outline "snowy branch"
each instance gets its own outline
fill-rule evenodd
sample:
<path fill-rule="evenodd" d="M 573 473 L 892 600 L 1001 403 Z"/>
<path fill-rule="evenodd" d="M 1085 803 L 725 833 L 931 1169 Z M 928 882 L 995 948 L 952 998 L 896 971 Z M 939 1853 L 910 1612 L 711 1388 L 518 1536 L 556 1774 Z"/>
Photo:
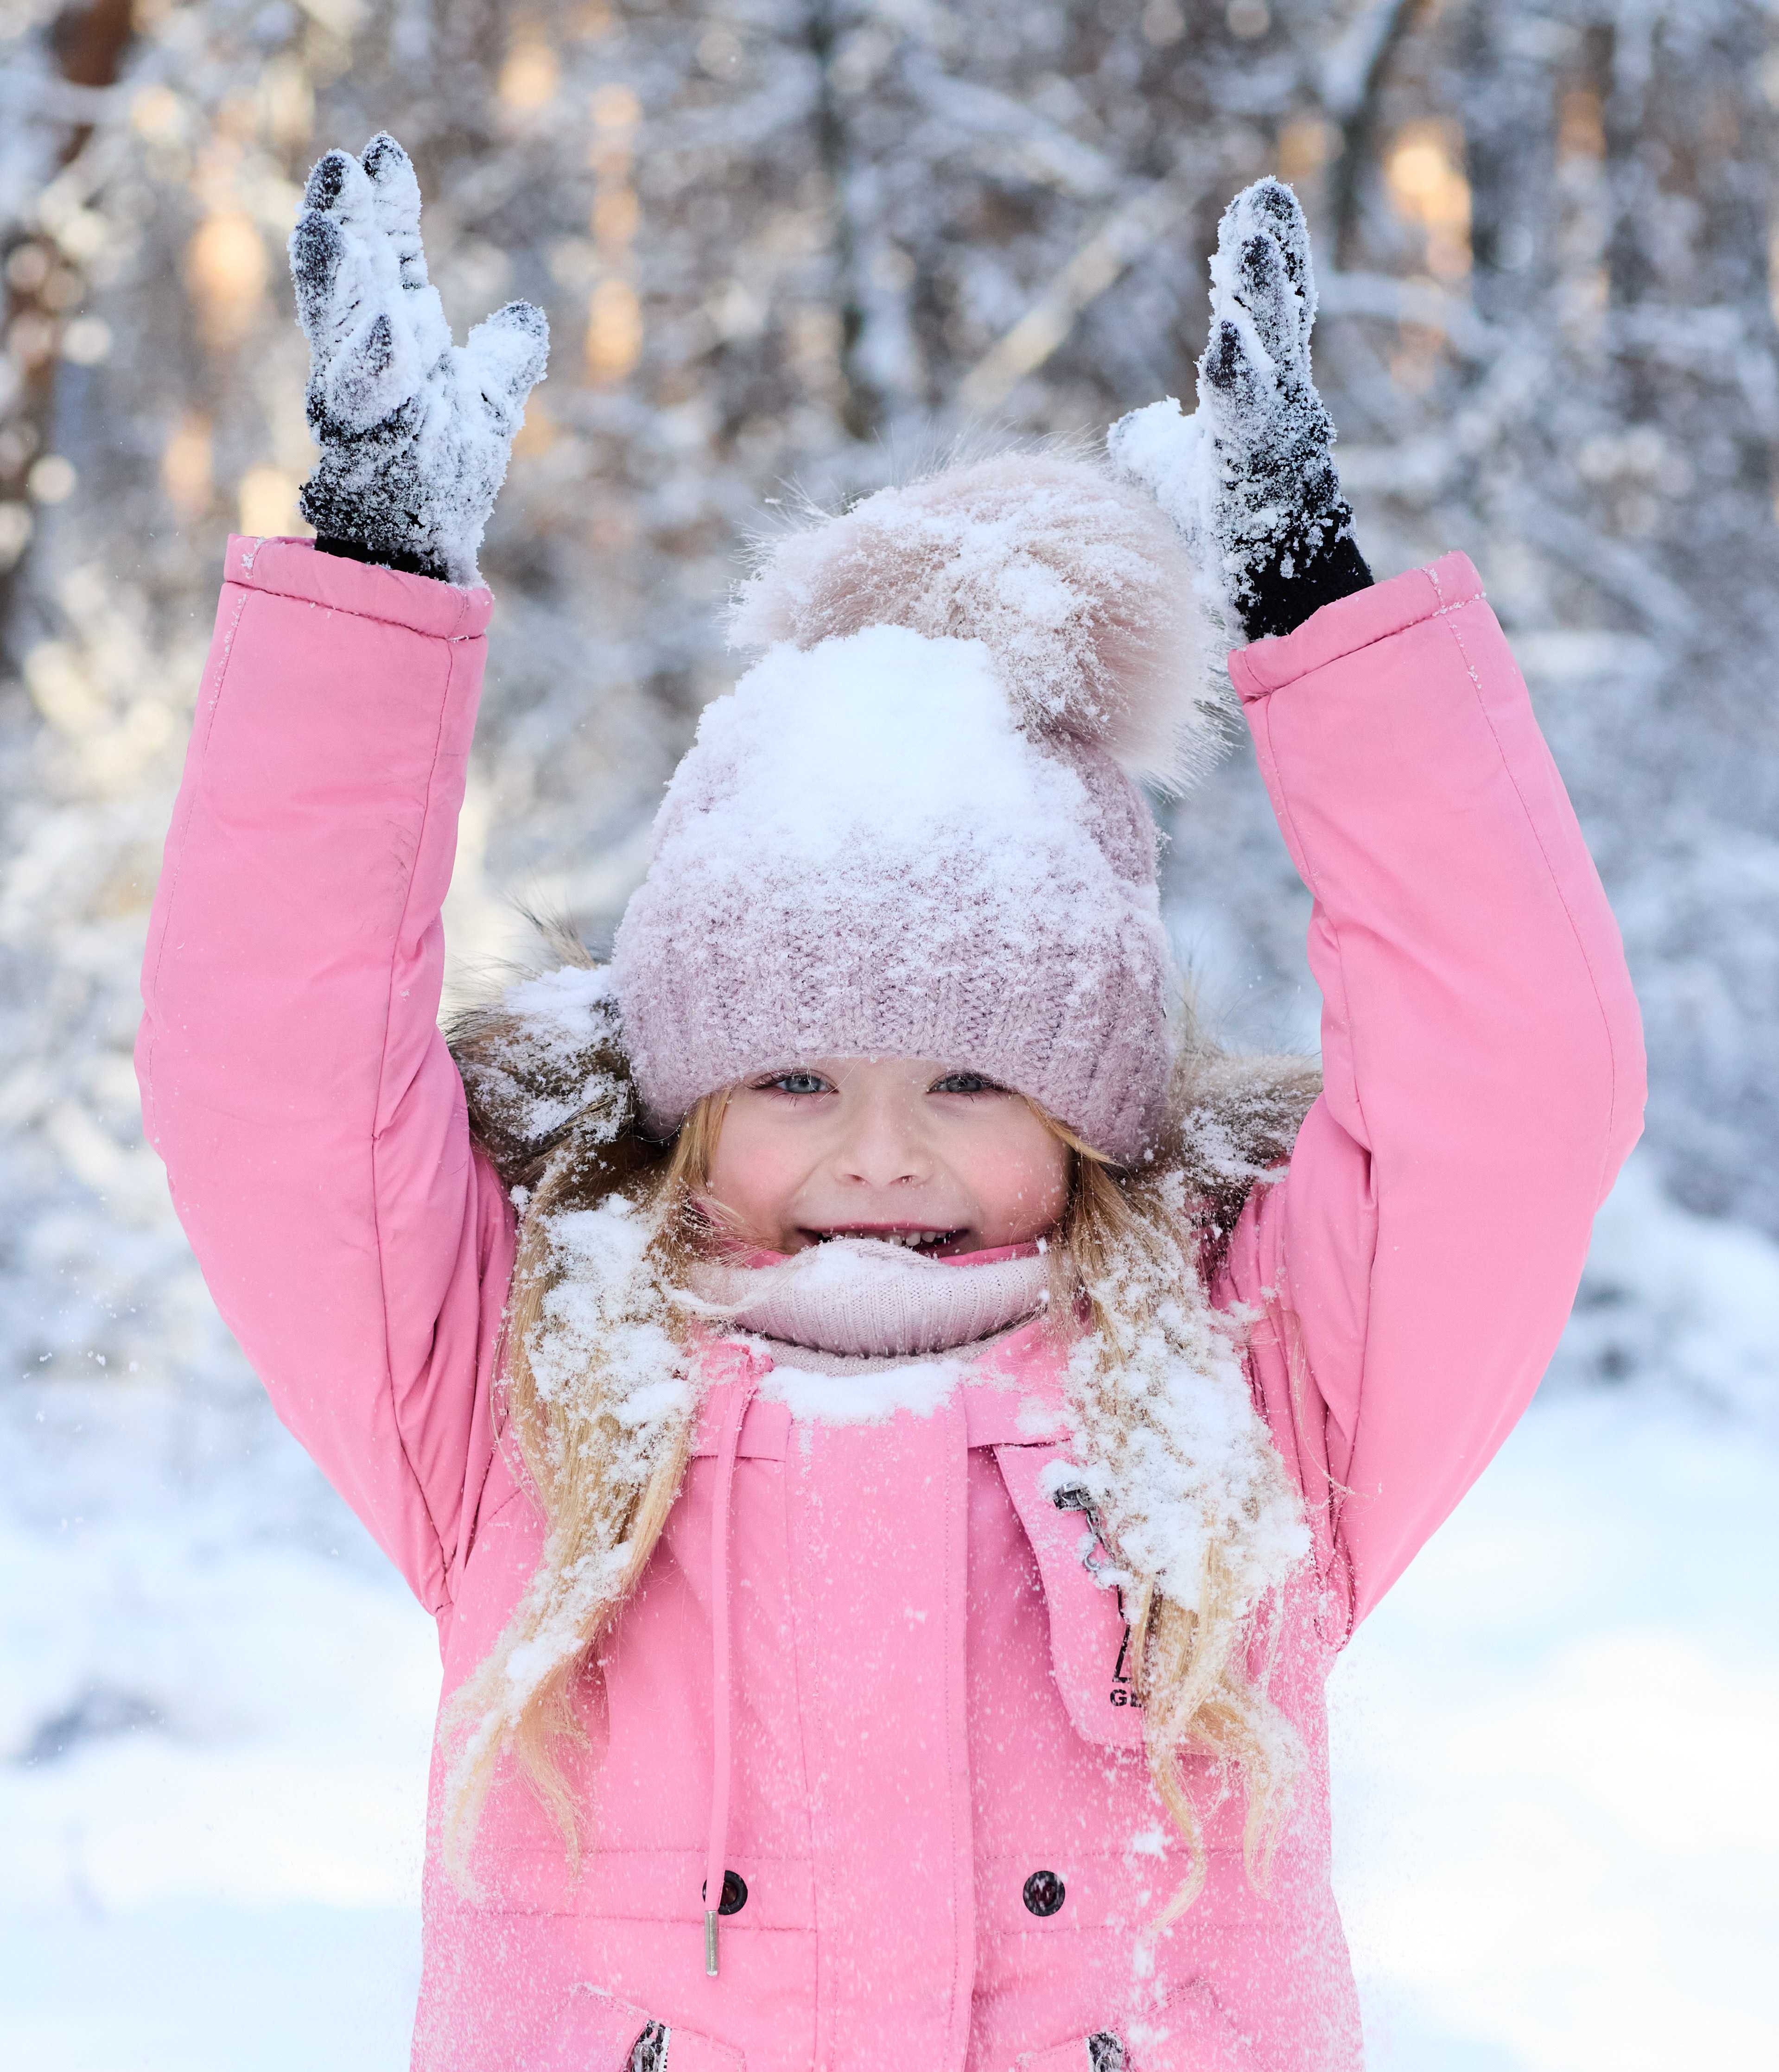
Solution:
<path fill-rule="evenodd" d="M 1020 381 L 1043 365 L 1066 339 L 1082 311 L 1173 227 L 1189 218 L 1196 187 L 1178 178 L 1153 183 L 1115 209 L 1079 246 L 1022 316 L 961 380 L 957 393 L 961 404 L 973 413 L 987 413 L 999 408 Z"/>
<path fill-rule="evenodd" d="M 1078 199 L 1098 199 L 1116 191 L 1120 178 L 1118 168 L 1104 155 L 1014 97 L 946 72 L 929 54 L 923 52 L 909 58 L 904 76 L 918 101 L 929 113 L 956 134 L 958 146 L 969 150 L 989 142 L 1005 148 L 1025 177 Z"/>

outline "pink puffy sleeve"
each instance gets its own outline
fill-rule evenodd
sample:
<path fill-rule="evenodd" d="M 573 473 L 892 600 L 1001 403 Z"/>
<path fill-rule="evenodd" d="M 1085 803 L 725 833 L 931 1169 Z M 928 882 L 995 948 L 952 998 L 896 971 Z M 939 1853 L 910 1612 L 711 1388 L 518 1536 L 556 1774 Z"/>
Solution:
<path fill-rule="evenodd" d="M 443 966 L 441 921 L 483 669 L 489 595 L 317 553 L 305 542 L 234 538 L 150 929 L 137 1059 L 146 1133 L 167 1166 L 173 1200 L 220 1309 L 290 1426 L 432 1610 L 443 1611 L 467 1549 L 492 1441 L 488 1399 L 513 1249 L 511 1211 L 492 1174 L 472 1149 L 462 1087 L 436 1024 Z"/>
<path fill-rule="evenodd" d="M 1293 861 L 1313 897 L 1309 959 L 1322 994 L 1324 1092 L 1304 1123 L 1285 1179 L 1253 1196 L 1232 1241 L 1221 1297 L 1264 1313 L 1254 1336 L 1254 1372 L 1273 1432 L 1306 1494 L 1347 1630 L 1374 1605 L 1485 1466 L 1528 1404 L 1568 1317 L 1597 1208 L 1641 1130 L 1645 1077 L 1639 1020 L 1615 923 L 1518 670 L 1468 560 L 1457 553 L 1324 608 L 1288 637 L 1259 642 L 1230 658 L 1263 778 Z"/>

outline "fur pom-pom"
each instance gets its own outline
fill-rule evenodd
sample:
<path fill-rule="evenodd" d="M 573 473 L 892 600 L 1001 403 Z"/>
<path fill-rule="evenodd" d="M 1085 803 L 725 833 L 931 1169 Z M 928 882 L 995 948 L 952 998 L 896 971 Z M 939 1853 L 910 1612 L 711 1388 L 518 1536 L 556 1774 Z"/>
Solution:
<path fill-rule="evenodd" d="M 1224 715 L 1203 664 L 1192 565 L 1175 530 L 1150 495 L 1092 459 L 1029 450 L 950 465 L 906 485 L 879 490 L 844 512 L 763 543 L 756 572 L 737 590 L 730 624 L 731 645 L 756 650 L 785 640 L 802 649 L 876 625 L 895 625 L 931 638 L 977 639 L 987 648 L 1024 728 L 1036 735 L 1067 735 L 1103 746 L 1132 776 L 1177 789 L 1215 754 L 1224 738 Z"/>

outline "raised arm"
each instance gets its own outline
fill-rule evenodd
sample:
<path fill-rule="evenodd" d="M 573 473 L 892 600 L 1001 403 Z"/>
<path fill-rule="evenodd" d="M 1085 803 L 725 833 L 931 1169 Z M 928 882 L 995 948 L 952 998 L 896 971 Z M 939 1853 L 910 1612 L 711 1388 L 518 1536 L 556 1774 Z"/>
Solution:
<path fill-rule="evenodd" d="M 1192 419 L 1169 401 L 1138 413 L 1114 430 L 1113 458 L 1151 486 L 1195 548 L 1207 602 L 1237 648 L 1229 662 L 1284 840 L 1315 900 L 1309 959 L 1323 994 L 1324 1093 L 1303 1126 L 1285 1181 L 1254 1194 L 1230 1244 L 1221 1299 L 1256 1314 L 1252 1364 L 1272 1429 L 1308 1501 L 1345 1630 L 1375 1602 L 1486 1463 L 1530 1397 L 1569 1312 L 1596 1210 L 1641 1128 L 1644 1073 L 1638 1021 L 1615 926 L 1518 673 L 1469 563 L 1459 555 L 1373 588 L 1332 462 L 1333 430 L 1310 375 L 1316 292 L 1306 226 L 1290 190 L 1269 179 L 1244 191 L 1225 212 L 1212 268 L 1213 324 Z"/>
<path fill-rule="evenodd" d="M 435 1025 L 443 958 L 439 909 L 448 882 L 483 663 L 488 596 L 317 553 L 305 542 L 235 539 L 150 926 L 138 1059 L 147 1134 L 167 1166 L 173 1198 L 216 1301 L 279 1411 L 432 1609 L 439 1609 L 481 1465 L 472 1458 L 510 1254 L 504 1201 L 471 1153 L 461 1085 Z"/>
<path fill-rule="evenodd" d="M 1327 1508 L 1355 1621 L 1374 1604 L 1485 1465 L 1530 1399 L 1570 1311 L 1596 1211 L 1641 1129 L 1645 1079 L 1638 1018 L 1614 922 L 1520 676 L 1469 561 L 1456 554 L 1325 608 L 1298 631 L 1231 656 L 1262 775 L 1293 861 L 1315 898 L 1308 950 L 1322 996 L 1324 1092 L 1304 1123 L 1286 1181 L 1254 1201 L 1230 1254 L 1234 1291 L 1258 1302 L 1270 1290 L 1286 1342 L 1264 1343 L 1256 1363 L 1275 1430 L 1290 1436 L 1309 1497 Z"/>
<path fill-rule="evenodd" d="M 303 500 L 331 551 L 294 541 L 232 540 L 214 639 L 150 924 L 138 1059 L 146 1128 L 212 1291 L 280 1412 L 433 1610 L 443 1610 L 467 1549 L 492 1437 L 488 1397 L 512 1254 L 511 1211 L 490 1171 L 472 1155 L 462 1088 L 436 1025 L 443 962 L 439 910 L 450 878 L 492 600 L 475 582 L 476 546 L 543 347 L 541 317 L 516 305 L 454 349 L 419 254 L 418 187 L 399 146 L 375 138 L 361 162 L 335 152 L 317 166 L 291 248 L 299 309 L 314 355 L 308 409 L 323 456 Z"/>

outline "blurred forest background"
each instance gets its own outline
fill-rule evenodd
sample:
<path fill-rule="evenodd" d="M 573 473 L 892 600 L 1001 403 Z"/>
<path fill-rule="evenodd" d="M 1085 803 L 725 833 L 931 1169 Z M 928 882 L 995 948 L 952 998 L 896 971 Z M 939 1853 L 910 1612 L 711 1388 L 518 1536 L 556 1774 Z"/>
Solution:
<path fill-rule="evenodd" d="M 1128 408 L 1192 390 L 1217 216 L 1238 186 L 1275 170 L 1304 198 L 1322 271 L 1316 360 L 1365 549 L 1380 575 L 1467 548 L 1511 635 L 1625 931 L 1653 1053 L 1649 1136 L 1608 1206 L 1546 1401 L 1353 1648 L 1364 1731 L 1336 1726 L 1340 1881 L 1384 2072 L 1657 2072 L 1773 2062 L 1767 1960 L 1779 1926 L 1779 1654 L 1771 1454 L 1748 1432 L 1779 1423 L 1779 727 L 1775 720 L 1778 0 L 0 0 L 0 2055 L 58 2072 L 360 2072 L 400 2063 L 412 1999 L 419 1792 L 438 1675 L 430 1630 L 273 1419 L 209 1303 L 142 1137 L 131 1063 L 140 948 L 230 532 L 289 532 L 311 451 L 283 249 L 309 164 L 387 125 L 418 163 L 431 270 L 459 330 L 513 295 L 546 306 L 555 339 L 483 560 L 499 603 L 448 932 L 461 984 L 522 943 L 513 898 L 566 911 L 599 946 L 640 870 L 653 807 L 705 701 L 731 680 L 720 613 L 743 534 L 802 489 L 826 501 L 869 490 L 973 424 L 1093 434 Z M 1301 892 L 1244 749 L 1167 817 L 1169 915 L 1213 1013 L 1234 1041 L 1315 1043 Z"/>
<path fill-rule="evenodd" d="M 1238 185 L 1274 169 L 1304 197 L 1323 268 L 1317 362 L 1367 551 L 1381 574 L 1464 545 L 1509 628 L 1626 931 L 1653 1052 L 1650 1140 L 1665 1186 L 1688 1208 L 1779 1230 L 1779 729 L 1774 724 L 1776 359 L 1773 203 L 1779 46 L 1762 0 L 1369 0 L 1342 7 L 1258 0 L 666 0 L 514 6 L 484 0 L 0 0 L 0 1285 L 12 1376 L 125 1367 L 238 1382 L 141 1141 L 130 1064 L 138 952 L 208 628 L 224 532 L 290 531 L 310 450 L 282 247 L 309 163 L 389 125 L 418 162 L 432 272 L 459 327 L 511 295 L 549 309 L 555 352 L 525 426 L 484 561 L 500 603 L 451 922 L 459 960 L 510 948 L 513 895 L 566 908 L 597 944 L 639 871 L 651 808 L 704 701 L 731 680 L 719 614 L 741 533 L 799 486 L 826 500 L 865 491 L 971 421 L 1078 432 L 1164 393 L 1190 399 L 1216 216 Z M 1242 756 L 1171 816 L 1170 894 L 1181 947 L 1233 1037 L 1314 1041 L 1300 944 L 1306 906 Z M 1636 1363 L 1638 1334 L 1609 1315 L 1627 1291 L 1597 1288 L 1585 1357 L 1610 1375 Z"/>

